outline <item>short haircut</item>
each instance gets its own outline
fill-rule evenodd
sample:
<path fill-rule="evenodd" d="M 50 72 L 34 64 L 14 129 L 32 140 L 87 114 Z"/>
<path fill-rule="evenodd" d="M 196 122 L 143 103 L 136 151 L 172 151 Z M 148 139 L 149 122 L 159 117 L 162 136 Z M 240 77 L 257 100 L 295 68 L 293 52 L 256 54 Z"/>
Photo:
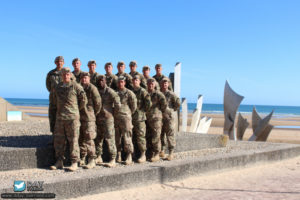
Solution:
<path fill-rule="evenodd" d="M 81 62 L 79 58 L 74 58 L 72 61 L 72 65 L 74 65 L 77 61 Z"/>
<path fill-rule="evenodd" d="M 93 64 L 97 65 L 96 64 L 96 61 L 95 60 L 91 60 L 88 62 L 88 66 L 92 65 Z"/>

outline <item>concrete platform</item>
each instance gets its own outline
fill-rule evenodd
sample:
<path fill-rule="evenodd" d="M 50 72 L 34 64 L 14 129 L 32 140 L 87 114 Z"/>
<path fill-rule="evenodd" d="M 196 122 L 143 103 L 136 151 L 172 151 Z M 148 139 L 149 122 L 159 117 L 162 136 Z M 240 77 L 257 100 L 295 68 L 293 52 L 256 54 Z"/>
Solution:
<path fill-rule="evenodd" d="M 178 180 L 210 171 L 228 169 L 261 163 L 277 161 L 288 158 L 294 157 L 300 155 L 300 145 L 253 142 L 234 142 L 230 141 L 226 147 L 205 149 L 185 152 L 177 152 L 174 161 L 162 161 L 155 163 L 134 164 L 130 166 L 119 165 L 115 168 L 111 169 L 98 166 L 90 170 L 85 170 L 81 169 L 75 172 L 67 172 L 63 170 L 52 171 L 45 169 L 27 169 L 11 171 L 4 171 L 0 172 L 0 192 L 13 192 L 13 181 L 18 180 L 31 181 L 35 180 L 44 181 L 44 192 L 55 193 L 58 199 L 61 199 L 116 190 L 147 185 L 155 183 L 161 183 Z"/>
<path fill-rule="evenodd" d="M 47 167 L 54 163 L 54 151 L 52 147 L 47 147 L 47 143 L 50 141 L 52 136 L 46 135 L 41 136 L 20 136 L 0 137 L 0 170 L 13 170 L 31 168 L 36 168 Z M 225 147 L 227 142 L 227 137 L 222 135 L 206 135 L 191 133 L 178 133 L 176 139 L 176 147 L 175 152 L 179 152 L 195 150 L 199 150 L 208 148 Z M 105 154 L 103 157 L 107 157 Z"/>

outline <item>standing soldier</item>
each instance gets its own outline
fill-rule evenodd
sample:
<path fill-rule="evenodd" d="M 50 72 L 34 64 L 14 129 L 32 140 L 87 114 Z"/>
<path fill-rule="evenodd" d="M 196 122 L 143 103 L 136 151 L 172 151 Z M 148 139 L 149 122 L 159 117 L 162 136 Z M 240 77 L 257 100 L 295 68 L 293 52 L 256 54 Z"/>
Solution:
<path fill-rule="evenodd" d="M 105 75 L 106 81 L 106 85 L 116 91 L 117 89 L 118 77 L 112 73 L 113 67 L 112 63 L 110 62 L 109 62 L 105 64 L 105 69 L 106 73 Z"/>
<path fill-rule="evenodd" d="M 98 77 L 100 74 L 96 72 L 96 62 L 95 60 L 91 60 L 88 62 L 88 66 L 90 75 L 90 82 L 94 85 L 96 86 Z"/>
<path fill-rule="evenodd" d="M 143 75 L 146 80 L 146 83 L 148 79 L 151 78 L 150 73 L 150 67 L 148 66 L 144 66 L 143 69 Z M 161 90 L 160 89 L 160 87 L 158 83 L 156 81 L 155 84 L 155 89 Z"/>
<path fill-rule="evenodd" d="M 118 62 L 117 66 L 118 72 L 116 75 L 118 77 L 123 76 L 121 77 L 125 78 L 126 85 L 124 86 L 127 88 L 131 90 L 133 89 L 132 83 L 132 79 L 131 75 L 128 74 L 124 72 L 125 70 L 125 63 L 123 61 L 119 61 L 121 62 Z"/>
<path fill-rule="evenodd" d="M 152 105 L 150 109 L 146 114 L 147 120 L 147 131 L 146 135 L 147 139 L 147 148 L 150 152 L 151 159 L 151 162 L 154 162 L 159 161 L 159 153 L 161 150 L 161 141 L 160 141 L 162 125 L 162 113 L 166 111 L 167 105 L 166 100 L 164 96 L 160 91 L 156 90 L 155 89 L 155 80 L 154 78 L 150 78 L 147 82 L 147 86 L 148 92 L 151 98 Z"/>
<path fill-rule="evenodd" d="M 125 164 L 128 165 L 132 163 L 132 154 L 134 151 L 132 140 L 132 114 L 136 111 L 137 105 L 137 101 L 134 93 L 125 87 L 126 82 L 126 78 L 122 76 L 121 75 L 118 79 L 118 94 L 120 98 L 121 106 L 121 107 L 118 113 L 116 113 L 115 118 L 116 135 L 117 157 L 117 162 L 121 162 L 122 137 L 123 138 L 124 144 L 124 150 L 127 154 Z"/>
<path fill-rule="evenodd" d="M 97 152 L 96 164 L 100 164 L 103 162 L 101 156 L 103 152 L 103 140 L 105 139 L 107 143 L 108 147 L 108 151 L 111 157 L 110 162 L 106 165 L 109 167 L 114 167 L 115 165 L 116 153 L 115 134 L 114 119 L 113 114 L 119 112 L 121 106 L 120 99 L 117 93 L 106 85 L 106 79 L 104 75 L 100 75 L 98 81 L 98 87 L 102 100 L 102 107 L 100 112 L 97 116 L 97 136 L 95 141 L 96 145 L 96 154 Z"/>
<path fill-rule="evenodd" d="M 69 168 L 70 171 L 74 171 L 78 169 L 79 153 L 79 147 L 78 142 L 80 121 L 79 120 L 80 116 L 78 112 L 85 108 L 87 101 L 85 93 L 82 87 L 74 81 L 71 81 L 71 70 L 68 68 L 62 68 L 62 77 L 63 81 L 58 84 L 54 90 L 54 104 L 57 108 L 55 128 L 54 135 L 54 145 L 56 161 L 55 165 L 51 166 L 50 169 L 54 170 L 63 168 L 63 162 L 65 150 L 66 140 L 67 139 L 69 143 L 70 149 L 70 159 L 72 164 Z"/>
<path fill-rule="evenodd" d="M 56 107 L 53 103 L 53 99 L 54 91 L 55 87 L 61 82 L 61 69 L 62 69 L 64 64 L 64 60 L 63 56 L 57 56 L 54 62 L 56 66 L 56 68 L 50 71 L 47 75 L 46 82 L 46 86 L 49 92 L 50 92 L 49 97 L 49 103 L 48 114 L 50 127 L 50 131 L 54 134 L 54 130 L 56 118 L 56 112 L 57 108 Z"/>
<path fill-rule="evenodd" d="M 146 80 L 143 75 L 136 71 L 137 67 L 137 65 L 136 61 L 131 61 L 129 65 L 130 69 L 130 73 L 129 73 L 132 77 L 137 76 L 139 76 L 140 82 L 140 86 L 146 89 L 147 88 L 147 84 Z"/>
<path fill-rule="evenodd" d="M 169 82 L 169 90 L 172 91 L 173 91 L 172 87 L 172 83 L 171 83 L 170 79 L 169 79 L 165 76 L 162 74 L 162 65 L 160 64 L 156 64 L 155 67 L 156 73 L 157 74 L 152 77 L 159 83 L 157 84 L 160 84 L 163 78 L 167 78 Z"/>
<path fill-rule="evenodd" d="M 134 113 L 132 123 L 133 121 L 133 133 L 134 143 L 137 143 L 137 145 L 141 154 L 140 158 L 138 160 L 139 163 L 142 163 L 146 161 L 146 154 L 145 156 L 146 150 L 146 137 L 145 139 L 146 133 L 146 126 L 145 122 L 146 118 L 146 114 L 145 113 L 150 110 L 151 105 L 152 105 L 150 96 L 146 90 L 144 88 L 140 87 L 140 77 L 139 75 L 135 75 L 134 77 L 133 75 L 133 91 L 136 96 L 137 100 L 137 109 Z"/>
<path fill-rule="evenodd" d="M 94 85 L 90 83 L 90 74 L 87 72 L 81 72 L 81 84 L 84 90 L 87 97 L 87 103 L 86 108 L 80 111 L 80 123 L 81 121 L 80 134 L 79 139 L 80 153 L 81 158 L 80 165 L 87 169 L 94 168 L 95 166 L 95 159 L 96 157 L 94 140 L 96 137 L 96 116 L 100 113 L 101 107 L 101 98 L 97 89 Z M 85 166 L 86 155 L 88 155 L 88 164 Z"/>
<path fill-rule="evenodd" d="M 165 148 L 166 147 L 165 136 L 167 137 L 168 146 L 169 152 L 169 154 L 167 158 L 169 161 L 173 159 L 173 153 L 175 145 L 175 120 L 174 111 L 177 111 L 180 107 L 180 99 L 176 96 L 174 92 L 173 92 L 168 89 L 169 85 L 169 79 L 165 78 L 163 78 L 161 84 L 161 91 L 164 95 L 166 99 L 168 107 L 167 108 L 163 113 L 163 124 L 161 138 L 162 145 L 161 149 L 161 153 L 160 156 L 165 158 L 164 154 Z"/>
<path fill-rule="evenodd" d="M 79 83 L 80 83 L 80 76 L 82 72 L 80 68 L 81 66 L 81 60 L 80 62 L 79 58 L 74 58 L 72 62 L 73 68 L 74 66 L 74 71 L 71 73 L 73 73 L 75 78 L 76 78 L 76 82 Z"/>

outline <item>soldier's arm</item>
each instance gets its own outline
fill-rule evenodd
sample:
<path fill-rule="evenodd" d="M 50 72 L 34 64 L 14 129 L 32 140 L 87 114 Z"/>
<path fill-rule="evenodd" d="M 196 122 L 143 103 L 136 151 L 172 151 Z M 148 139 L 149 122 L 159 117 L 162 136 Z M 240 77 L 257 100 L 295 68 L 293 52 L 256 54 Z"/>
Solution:
<path fill-rule="evenodd" d="M 180 100 L 174 93 L 173 95 L 173 99 L 172 97 L 173 101 L 172 99 L 173 103 L 171 104 L 173 104 L 173 108 L 175 112 L 176 111 L 180 108 Z"/>
<path fill-rule="evenodd" d="M 46 79 L 46 87 L 49 92 L 50 92 L 51 88 L 50 74 L 51 73 L 48 73 Z"/>
<path fill-rule="evenodd" d="M 129 97 L 129 106 L 131 110 L 132 115 L 136 110 L 137 108 L 137 100 L 135 94 L 131 91 L 129 91 L 130 96 Z"/>
<path fill-rule="evenodd" d="M 95 116 L 96 116 L 100 113 L 102 105 L 102 100 L 100 95 L 96 87 L 93 87 L 93 91 L 92 92 L 93 96 L 93 100 L 94 110 Z"/>
<path fill-rule="evenodd" d="M 163 112 L 165 112 L 168 106 L 167 103 L 165 96 L 161 93 L 157 93 L 159 94 L 160 111 L 161 110 Z"/>
<path fill-rule="evenodd" d="M 113 100 L 114 108 L 114 113 L 118 113 L 121 107 L 120 97 L 119 96 L 116 92 L 112 91 L 111 90 L 111 95 Z"/>
<path fill-rule="evenodd" d="M 79 110 L 85 109 L 87 102 L 88 101 L 85 93 L 84 90 L 81 85 L 77 84 L 75 84 L 75 85 L 77 89 L 77 95 Z"/>
<path fill-rule="evenodd" d="M 146 90 L 143 95 L 144 100 L 145 112 L 148 112 L 150 109 L 152 105 L 151 97 L 150 96 L 148 92 Z"/>
<path fill-rule="evenodd" d="M 57 103 L 57 99 L 56 90 L 55 88 L 53 91 L 53 95 L 52 99 L 53 97 L 52 102 L 53 106 L 56 107 Z"/>

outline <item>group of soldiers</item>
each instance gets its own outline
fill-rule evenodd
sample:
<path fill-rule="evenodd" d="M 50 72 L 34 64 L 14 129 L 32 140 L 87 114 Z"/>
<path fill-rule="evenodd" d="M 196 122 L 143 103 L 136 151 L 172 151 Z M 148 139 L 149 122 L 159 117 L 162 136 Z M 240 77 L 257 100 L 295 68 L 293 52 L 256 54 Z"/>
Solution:
<path fill-rule="evenodd" d="M 77 170 L 78 164 L 84 168 L 88 169 L 93 168 L 97 165 L 103 165 L 109 167 L 114 167 L 117 162 L 122 162 L 122 151 L 125 156 L 125 164 L 128 165 L 132 163 L 132 156 L 139 155 L 136 162 L 143 163 L 148 159 L 152 162 L 158 161 L 162 158 L 168 160 L 172 160 L 175 143 L 175 124 L 174 111 L 178 110 L 180 106 L 180 100 L 172 91 L 172 85 L 169 79 L 162 74 L 162 68 L 161 64 L 155 64 L 156 75 L 150 78 L 150 67 L 146 66 L 143 67 L 143 74 L 136 72 L 137 64 L 134 60 L 129 63 L 130 70 L 129 74 L 125 73 L 125 62 L 118 62 L 117 66 L 118 74 L 112 74 L 113 66 L 109 61 L 104 67 L 107 74 L 103 75 L 96 72 L 96 62 L 92 60 L 88 62 L 89 73 L 81 71 L 81 61 L 77 58 L 73 59 L 72 63 L 74 70 L 72 73 L 69 67 L 64 67 L 64 59 L 61 55 L 55 58 L 56 68 L 52 70 L 47 74 L 46 83 L 47 88 L 50 93 L 49 98 L 49 116 L 50 130 L 53 134 L 53 143 L 55 151 L 56 163 L 49 168 L 53 170 L 63 168 L 63 162 L 65 153 L 66 143 L 68 142 L 69 146 L 71 165 L 68 169 L 71 171 Z M 102 159 L 103 149 L 103 143 L 105 139 L 110 157 L 110 162 L 104 163 Z M 165 155 L 166 145 L 168 145 L 168 156 Z M 138 148 L 134 150 L 134 145 Z"/>

